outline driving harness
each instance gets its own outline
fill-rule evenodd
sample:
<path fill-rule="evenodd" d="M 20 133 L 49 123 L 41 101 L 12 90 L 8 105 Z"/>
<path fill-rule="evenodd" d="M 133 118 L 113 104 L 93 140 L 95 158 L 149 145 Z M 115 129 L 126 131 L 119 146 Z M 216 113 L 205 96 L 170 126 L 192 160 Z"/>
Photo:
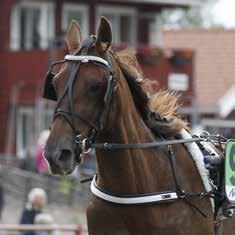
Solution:
<path fill-rule="evenodd" d="M 43 97 L 49 100 L 57 101 L 57 103 L 54 114 L 54 122 L 57 117 L 62 116 L 67 121 L 74 133 L 76 146 L 75 152 L 77 156 L 76 163 L 80 163 L 85 153 L 89 152 L 91 148 L 108 150 L 127 149 L 134 149 L 155 148 L 161 146 L 168 146 L 168 155 L 172 170 L 175 186 L 175 191 L 163 192 L 159 192 L 151 194 L 131 195 L 115 195 L 112 193 L 100 188 L 96 183 L 97 175 L 93 178 L 90 189 L 94 195 L 106 201 L 122 205 L 132 204 L 136 205 L 145 204 L 154 204 L 172 202 L 176 200 L 183 199 L 188 204 L 195 209 L 202 215 L 206 217 L 205 213 L 200 209 L 191 203 L 189 199 L 196 196 L 201 198 L 208 197 L 212 197 L 213 191 L 209 192 L 189 193 L 181 189 L 177 174 L 175 160 L 172 145 L 176 144 L 193 142 L 208 141 L 208 139 L 204 137 L 200 137 L 188 139 L 168 140 L 163 139 L 162 141 L 147 143 L 122 144 L 118 143 L 95 143 L 97 133 L 102 130 L 105 121 L 109 111 L 113 95 L 117 86 L 117 81 L 112 67 L 111 54 L 107 55 L 106 59 L 96 56 L 89 55 L 89 50 L 94 47 L 96 38 L 93 36 L 89 36 L 83 43 L 78 52 L 74 55 L 66 55 L 64 60 L 52 63 L 46 76 L 43 88 Z M 107 81 L 107 89 L 104 98 L 104 106 L 98 118 L 94 123 L 84 118 L 82 114 L 74 111 L 73 92 L 73 87 L 81 65 L 86 63 L 90 63 L 102 68 L 108 72 Z M 61 97 L 57 97 L 56 91 L 53 84 L 53 80 L 55 76 L 53 72 L 53 68 L 55 65 L 64 63 L 67 62 L 72 62 L 72 71 L 69 78 L 64 92 Z M 74 122 L 76 118 L 87 124 L 90 128 L 87 137 L 83 136 L 75 127 Z M 63 110 L 59 107 L 66 94 L 68 97 L 68 110 Z"/>

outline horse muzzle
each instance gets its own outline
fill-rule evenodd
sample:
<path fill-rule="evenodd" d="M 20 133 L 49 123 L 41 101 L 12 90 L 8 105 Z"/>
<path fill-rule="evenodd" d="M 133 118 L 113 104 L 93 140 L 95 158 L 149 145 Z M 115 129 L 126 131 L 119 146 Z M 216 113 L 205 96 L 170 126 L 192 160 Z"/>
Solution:
<path fill-rule="evenodd" d="M 51 173 L 55 175 L 68 175 L 72 173 L 76 167 L 77 161 L 76 163 L 76 158 L 74 150 L 70 148 L 55 149 L 52 151 L 50 151 L 50 149 L 47 145 L 44 152 L 44 157 L 48 163 Z"/>

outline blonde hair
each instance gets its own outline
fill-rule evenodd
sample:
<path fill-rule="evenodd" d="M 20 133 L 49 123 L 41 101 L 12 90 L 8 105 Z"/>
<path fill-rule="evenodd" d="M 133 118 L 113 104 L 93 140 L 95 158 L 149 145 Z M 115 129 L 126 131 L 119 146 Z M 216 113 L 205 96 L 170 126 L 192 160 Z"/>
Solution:
<path fill-rule="evenodd" d="M 45 190 L 41 188 L 34 188 L 29 192 L 28 197 L 28 202 L 32 204 L 32 203 L 36 197 L 41 197 L 47 201 L 47 196 Z"/>

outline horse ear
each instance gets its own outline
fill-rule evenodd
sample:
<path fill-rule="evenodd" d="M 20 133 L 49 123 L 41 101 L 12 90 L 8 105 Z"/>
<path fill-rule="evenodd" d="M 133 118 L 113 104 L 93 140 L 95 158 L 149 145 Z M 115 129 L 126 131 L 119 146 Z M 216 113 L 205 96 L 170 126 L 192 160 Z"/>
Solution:
<path fill-rule="evenodd" d="M 99 54 L 103 55 L 110 47 L 112 43 L 112 32 L 111 25 L 107 18 L 106 18 L 102 16 L 100 20 L 100 22 L 98 30 L 98 34 L 96 42 L 96 48 Z"/>
<path fill-rule="evenodd" d="M 66 40 L 68 48 L 69 54 L 74 54 L 79 49 L 81 42 L 81 32 L 79 24 L 76 20 L 72 20 L 72 21 L 67 32 Z"/>

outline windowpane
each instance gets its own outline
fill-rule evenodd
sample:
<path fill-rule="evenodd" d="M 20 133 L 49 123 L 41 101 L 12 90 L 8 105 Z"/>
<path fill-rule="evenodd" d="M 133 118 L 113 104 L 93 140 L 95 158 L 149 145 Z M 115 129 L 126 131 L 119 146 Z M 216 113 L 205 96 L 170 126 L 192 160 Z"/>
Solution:
<path fill-rule="evenodd" d="M 121 42 L 126 43 L 130 43 L 131 41 L 131 34 L 130 36 L 131 30 L 131 17 L 127 16 L 123 16 L 125 15 L 121 16 L 120 17 L 120 36 Z"/>
<path fill-rule="evenodd" d="M 98 16 L 97 18 L 101 16 L 106 16 L 109 20 L 111 22 L 113 34 L 113 40 L 114 44 L 124 44 L 130 46 L 135 46 L 136 40 L 137 34 L 136 36 L 137 31 L 135 21 L 136 23 L 136 16 L 135 9 L 133 8 L 114 8 L 106 6 L 102 7 L 103 6 L 99 6 L 98 9 Z"/>
<path fill-rule="evenodd" d="M 20 35 L 20 44 L 22 49 L 29 49 L 34 48 L 36 49 L 40 47 L 40 35 L 39 31 L 40 15 L 40 9 L 32 8 L 27 8 L 23 7 L 25 8 L 21 8 L 21 15 L 20 20 L 21 18 L 21 25 L 20 23 L 21 28 Z"/>
<path fill-rule="evenodd" d="M 87 6 L 82 4 L 83 5 L 78 4 L 68 3 L 63 6 L 62 17 L 62 28 L 65 32 L 73 19 L 74 20 L 78 21 L 81 29 L 82 37 L 86 37 L 88 35 L 89 29 L 89 13 L 88 8 Z"/>
<path fill-rule="evenodd" d="M 34 118 L 33 111 L 34 110 L 30 109 L 19 108 L 19 111 L 17 117 L 17 152 L 20 158 L 24 158 L 25 157 L 25 153 L 30 149 L 33 148 L 34 134 L 35 130 L 34 125 Z"/>
<path fill-rule="evenodd" d="M 112 25 L 118 24 L 117 23 L 117 17 L 114 16 L 116 15 L 111 14 L 107 14 L 109 13 L 103 15 L 109 20 Z"/>
<path fill-rule="evenodd" d="M 83 24 L 82 14 L 81 11 L 76 11 L 76 10 L 74 11 L 70 10 L 68 16 L 67 15 L 67 20 L 68 26 L 72 20 L 76 20 L 78 21 L 80 25 L 84 25 Z"/>
<path fill-rule="evenodd" d="M 40 23 L 40 11 L 39 9 L 35 9 L 31 11 L 30 19 L 29 22 L 31 22 L 30 28 L 31 26 L 32 28 L 30 29 L 28 29 L 32 32 L 29 33 L 32 33 L 32 48 L 36 48 L 35 49 L 40 47 L 40 40 L 41 40 L 40 38 L 39 27 L 38 27 Z M 32 31 L 30 30 L 32 29 Z"/>
<path fill-rule="evenodd" d="M 22 147 L 25 149 L 27 145 L 27 138 L 28 140 L 27 135 L 28 132 L 27 131 L 27 126 L 28 120 L 26 119 L 28 119 L 26 114 L 22 114 Z"/>

